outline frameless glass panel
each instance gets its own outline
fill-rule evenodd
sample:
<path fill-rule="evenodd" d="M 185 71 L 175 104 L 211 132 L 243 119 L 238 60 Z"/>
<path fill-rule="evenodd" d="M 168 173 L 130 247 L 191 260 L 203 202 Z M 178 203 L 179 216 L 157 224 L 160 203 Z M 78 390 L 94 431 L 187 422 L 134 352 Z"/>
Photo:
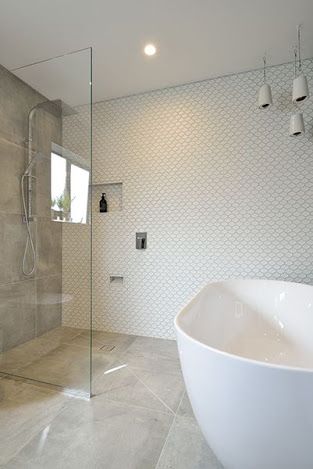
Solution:
<path fill-rule="evenodd" d="M 0 131 L 1 155 L 7 159 L 6 171 L 8 203 L 0 207 L 0 222 L 4 235 L 1 255 L 4 260 L 5 266 L 0 275 L 0 372 L 62 387 L 72 392 L 90 395 L 91 369 L 91 287 L 91 216 L 89 191 L 91 174 L 91 50 L 87 49 L 10 71 L 0 67 L 0 99 L 2 104 L 1 117 L 2 127 Z M 79 279 L 71 274 L 76 271 L 83 272 Z"/>

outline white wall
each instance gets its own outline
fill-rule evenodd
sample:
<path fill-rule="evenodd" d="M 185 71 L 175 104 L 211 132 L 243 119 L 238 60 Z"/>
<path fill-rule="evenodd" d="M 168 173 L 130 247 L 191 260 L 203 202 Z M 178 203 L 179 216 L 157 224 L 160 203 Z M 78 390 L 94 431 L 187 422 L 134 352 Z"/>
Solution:
<path fill-rule="evenodd" d="M 256 104 L 257 91 L 262 81 L 262 72 L 250 72 L 95 104 L 93 118 L 93 180 L 99 183 L 122 182 L 122 209 L 105 214 L 95 213 L 93 233 L 94 327 L 98 329 L 163 337 L 174 337 L 173 318 L 183 305 L 204 285 L 211 280 L 233 277 L 258 277 L 282 279 L 313 283 L 313 153 L 312 134 L 313 110 L 312 99 L 302 104 L 308 131 L 306 137 L 292 138 L 288 135 L 289 118 L 293 108 L 291 102 L 292 64 L 273 68 L 268 71 L 268 80 L 271 84 L 275 103 L 272 109 L 259 111 Z M 80 327 L 88 326 L 84 319 L 84 291 L 80 290 L 75 304 L 68 304 L 63 312 L 64 324 Z M 82 142 L 75 117 L 68 118 L 64 130 L 64 139 L 74 151 L 81 151 Z M 79 255 L 79 229 L 70 236 L 63 235 L 65 250 L 69 257 Z M 78 284 L 79 268 L 69 269 L 64 265 L 64 292 L 69 292 Z M 135 250 L 135 231 L 148 231 L 148 248 L 145 252 Z M 115 209 L 119 207 L 120 185 L 109 189 L 109 205 Z M 306 61 L 304 66 L 313 93 L 313 61 Z M 109 274 L 124 275 L 124 285 L 109 285 Z M 96 210 L 102 189 L 98 187 L 95 191 Z"/>

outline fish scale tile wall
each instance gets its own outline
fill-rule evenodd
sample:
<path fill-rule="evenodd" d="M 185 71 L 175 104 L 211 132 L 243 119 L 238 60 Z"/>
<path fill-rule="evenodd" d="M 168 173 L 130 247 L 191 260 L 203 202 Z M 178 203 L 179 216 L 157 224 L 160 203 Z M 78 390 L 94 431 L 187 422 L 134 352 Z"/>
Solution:
<path fill-rule="evenodd" d="M 96 329 L 168 338 L 174 337 L 173 319 L 176 313 L 209 281 L 234 277 L 270 278 L 312 283 L 313 234 L 313 99 L 302 104 L 307 130 L 306 137 L 291 138 L 288 134 L 290 113 L 295 110 L 290 101 L 294 66 L 290 65 L 269 68 L 267 76 L 273 90 L 274 106 L 266 111 L 257 109 L 257 91 L 262 82 L 262 72 L 255 71 L 98 103 L 93 106 L 93 183 L 122 183 L 121 209 L 104 214 L 96 213 L 102 190 L 94 188 L 93 250 L 93 324 Z M 67 304 L 63 310 L 63 323 L 77 327 L 87 327 L 84 300 L 88 294 L 88 279 L 84 288 L 75 293 L 75 302 Z M 77 115 L 65 119 L 64 143 L 79 153 L 86 152 Z M 86 227 L 66 226 L 63 232 L 64 250 L 67 254 L 64 262 L 70 265 L 69 257 L 77 255 L 74 246 Z M 73 270 L 63 266 L 63 288 L 68 293 L 80 283 L 82 263 Z M 148 248 L 144 251 L 135 250 L 135 231 L 148 231 Z M 304 67 L 313 94 L 313 60 L 306 60 Z M 110 284 L 109 277 L 112 273 L 124 276 L 123 284 Z"/>

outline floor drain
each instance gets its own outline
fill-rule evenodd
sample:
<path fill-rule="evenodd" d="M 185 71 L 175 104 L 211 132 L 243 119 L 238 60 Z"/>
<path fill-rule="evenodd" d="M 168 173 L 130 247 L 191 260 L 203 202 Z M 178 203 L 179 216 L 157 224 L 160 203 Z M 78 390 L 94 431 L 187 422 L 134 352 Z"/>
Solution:
<path fill-rule="evenodd" d="M 115 349 L 115 345 L 103 344 L 105 345 L 101 346 L 99 350 L 107 352 L 111 352 Z"/>

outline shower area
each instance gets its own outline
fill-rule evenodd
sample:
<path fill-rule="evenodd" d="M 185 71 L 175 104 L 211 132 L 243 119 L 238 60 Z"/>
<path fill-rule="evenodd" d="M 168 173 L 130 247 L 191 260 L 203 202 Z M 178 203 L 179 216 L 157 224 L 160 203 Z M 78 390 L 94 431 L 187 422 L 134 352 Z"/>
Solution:
<path fill-rule="evenodd" d="M 1 153 L 0 194 L 1 259 L 0 280 L 0 375 L 52 385 L 71 392 L 90 396 L 91 392 L 91 224 L 92 220 L 91 179 L 91 162 L 92 134 L 91 129 L 92 53 L 90 48 L 26 66 L 11 71 L 0 67 L 1 123 L 0 137 Z M 63 318 L 77 306 L 77 296 L 83 293 L 84 302 L 80 306 L 83 319 L 79 327 L 67 327 Z M 66 280 L 75 269 L 84 272 L 74 284 Z M 76 134 L 75 145 L 71 145 L 72 139 L 68 132 L 67 119 L 71 119 L 71 131 Z M 81 241 L 68 252 L 67 248 L 77 237 Z"/>

